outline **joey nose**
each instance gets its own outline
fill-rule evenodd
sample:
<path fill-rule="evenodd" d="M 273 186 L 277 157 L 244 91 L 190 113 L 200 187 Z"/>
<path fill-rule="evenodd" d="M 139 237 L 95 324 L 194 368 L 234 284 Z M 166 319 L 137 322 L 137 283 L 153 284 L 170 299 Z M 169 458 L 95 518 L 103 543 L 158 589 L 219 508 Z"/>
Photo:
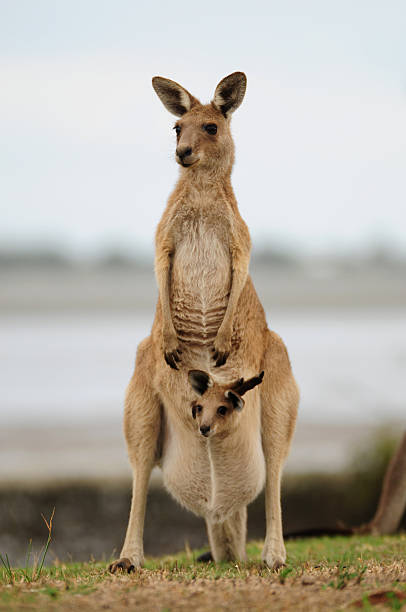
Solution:
<path fill-rule="evenodd" d="M 183 161 L 184 159 L 192 154 L 192 148 L 190 147 L 184 147 L 182 148 L 178 148 L 176 151 L 177 156 Z"/>
<path fill-rule="evenodd" d="M 201 426 L 200 429 L 200 433 L 201 431 L 202 435 L 206 436 L 209 432 L 210 430 L 210 426 Z"/>

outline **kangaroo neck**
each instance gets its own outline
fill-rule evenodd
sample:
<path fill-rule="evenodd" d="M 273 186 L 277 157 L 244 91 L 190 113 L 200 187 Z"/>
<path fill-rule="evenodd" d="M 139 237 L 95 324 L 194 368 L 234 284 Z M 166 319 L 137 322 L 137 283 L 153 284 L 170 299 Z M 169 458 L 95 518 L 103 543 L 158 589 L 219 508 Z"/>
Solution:
<path fill-rule="evenodd" d="M 209 203 L 218 200 L 226 201 L 235 213 L 238 209 L 237 204 L 231 183 L 231 173 L 220 175 L 209 174 L 201 172 L 192 174 L 190 169 L 182 171 L 175 189 L 178 194 L 183 194 L 183 196 L 192 201 L 197 200 L 200 206 L 206 202 Z"/>
<path fill-rule="evenodd" d="M 210 170 L 206 169 L 195 168 L 182 168 L 179 176 L 178 185 L 187 189 L 203 191 L 214 191 L 212 190 L 225 191 L 232 190 L 231 183 L 231 169 L 227 171 L 221 171 L 217 168 L 211 169 Z"/>

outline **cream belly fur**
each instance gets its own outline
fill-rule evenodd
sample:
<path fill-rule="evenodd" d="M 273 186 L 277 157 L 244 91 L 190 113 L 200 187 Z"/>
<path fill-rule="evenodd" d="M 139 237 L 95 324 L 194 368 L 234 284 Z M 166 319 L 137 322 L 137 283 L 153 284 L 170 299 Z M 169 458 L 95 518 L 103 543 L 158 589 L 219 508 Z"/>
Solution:
<path fill-rule="evenodd" d="M 171 269 L 171 291 L 172 319 L 182 350 L 190 351 L 187 359 L 198 367 L 206 369 L 214 366 L 209 349 L 211 349 L 219 328 L 223 320 L 227 306 L 230 288 L 231 274 L 229 251 L 216 230 L 216 226 L 209 222 L 202 212 L 193 216 L 186 206 L 188 220 L 182 223 L 180 234 L 181 238 L 177 243 Z"/>

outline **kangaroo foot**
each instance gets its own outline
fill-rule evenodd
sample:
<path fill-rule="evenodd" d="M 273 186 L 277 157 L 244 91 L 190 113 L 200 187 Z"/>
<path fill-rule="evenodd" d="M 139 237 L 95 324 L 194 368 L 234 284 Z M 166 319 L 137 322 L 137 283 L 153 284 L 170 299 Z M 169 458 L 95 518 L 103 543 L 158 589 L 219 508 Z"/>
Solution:
<path fill-rule="evenodd" d="M 120 571 L 128 573 L 128 574 L 134 571 L 135 571 L 135 567 L 130 560 L 130 559 L 124 557 L 114 562 L 109 565 L 109 571 L 114 574 Z"/>
<path fill-rule="evenodd" d="M 286 557 L 286 551 L 283 543 L 276 546 L 270 546 L 265 544 L 262 554 L 262 560 L 270 569 L 275 570 L 279 569 L 285 565 Z"/>
<path fill-rule="evenodd" d="M 207 551 L 199 556 L 197 559 L 198 562 L 206 563 L 213 562 L 213 557 L 211 551 Z"/>

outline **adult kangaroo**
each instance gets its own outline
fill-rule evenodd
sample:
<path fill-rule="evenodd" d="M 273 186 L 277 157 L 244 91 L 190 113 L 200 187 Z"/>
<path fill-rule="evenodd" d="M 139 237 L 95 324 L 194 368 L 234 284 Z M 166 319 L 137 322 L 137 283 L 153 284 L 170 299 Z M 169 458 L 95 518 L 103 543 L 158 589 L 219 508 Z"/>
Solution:
<path fill-rule="evenodd" d="M 219 82 L 211 104 L 203 105 L 177 82 L 159 76 L 153 79 L 153 87 L 166 108 L 179 118 L 174 127 L 177 136 L 176 159 L 180 167 L 180 176 L 157 228 L 155 269 L 159 290 L 159 297 L 151 333 L 138 347 L 135 369 L 126 394 L 124 425 L 129 457 L 133 470 L 133 492 L 130 518 L 120 559 L 111 564 L 110 571 L 131 570 L 143 564 L 143 528 L 148 484 L 151 470 L 155 464 L 161 465 L 165 486 L 180 503 L 206 520 L 214 560 L 245 559 L 246 507 L 266 484 L 266 535 L 262 558 L 269 567 L 276 568 L 286 561 L 282 530 L 280 496 L 281 473 L 295 425 L 299 396 L 286 349 L 281 339 L 268 329 L 264 312 L 249 275 L 250 239 L 247 227 L 239 213 L 230 178 L 234 159 L 234 147 L 229 120 L 244 98 L 247 77 L 237 71 Z M 241 388 L 241 379 L 252 380 L 261 382 L 248 393 L 238 418 L 233 426 L 220 428 L 216 436 L 197 430 L 193 412 L 197 398 L 214 385 L 216 390 Z M 216 409 L 212 401 L 205 414 Z"/>

